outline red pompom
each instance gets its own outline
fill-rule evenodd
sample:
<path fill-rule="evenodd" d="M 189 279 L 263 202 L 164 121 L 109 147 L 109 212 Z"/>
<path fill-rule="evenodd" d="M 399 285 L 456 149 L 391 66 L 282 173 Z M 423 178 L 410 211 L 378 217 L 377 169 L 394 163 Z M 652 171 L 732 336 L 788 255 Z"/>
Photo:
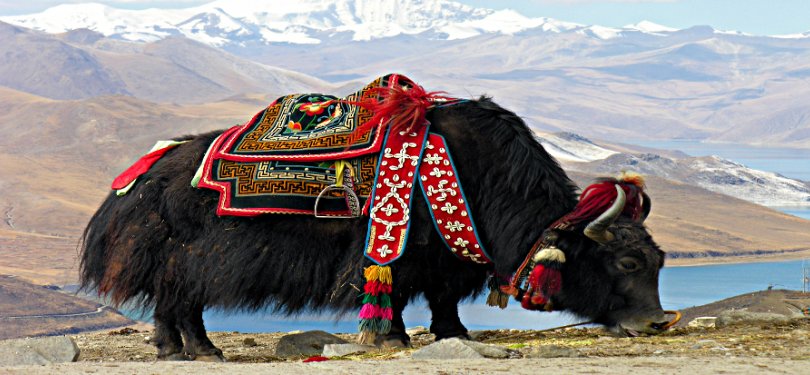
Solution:
<path fill-rule="evenodd" d="M 529 281 L 530 289 L 533 290 L 533 295 L 532 300 L 535 300 L 537 304 L 544 304 L 549 301 L 552 296 L 560 291 L 562 287 L 562 279 L 560 271 L 558 269 L 541 264 L 537 264 L 533 269 L 529 277 Z"/>

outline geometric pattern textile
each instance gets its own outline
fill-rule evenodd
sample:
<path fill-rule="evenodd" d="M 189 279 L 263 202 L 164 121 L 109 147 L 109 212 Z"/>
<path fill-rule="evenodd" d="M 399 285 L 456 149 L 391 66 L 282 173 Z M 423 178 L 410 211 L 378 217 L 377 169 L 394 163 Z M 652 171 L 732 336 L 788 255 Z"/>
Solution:
<path fill-rule="evenodd" d="M 267 213 L 300 214 L 314 214 L 316 198 L 322 191 L 338 182 L 337 174 L 347 167 L 351 176 L 343 183 L 354 191 L 360 206 L 364 206 L 372 190 L 376 168 L 383 142 L 386 124 L 382 121 L 362 134 L 355 134 L 355 130 L 372 119 L 373 113 L 365 107 L 353 103 L 376 96 L 374 89 L 398 84 L 411 85 L 411 81 L 404 76 L 391 74 L 377 79 L 359 91 L 342 99 L 324 94 L 297 94 L 280 97 L 246 123 L 227 130 L 213 142 L 203 160 L 198 187 L 212 189 L 220 192 L 217 215 L 254 216 Z M 340 190 L 332 190 L 323 195 L 318 203 L 318 214 L 325 216 L 351 216 L 346 194 Z"/>

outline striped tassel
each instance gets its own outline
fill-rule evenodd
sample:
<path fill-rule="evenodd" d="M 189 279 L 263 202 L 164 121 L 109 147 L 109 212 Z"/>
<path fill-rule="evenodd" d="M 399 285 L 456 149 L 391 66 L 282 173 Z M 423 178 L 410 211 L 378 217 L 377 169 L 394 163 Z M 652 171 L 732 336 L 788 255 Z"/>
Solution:
<path fill-rule="evenodd" d="M 361 333 L 361 337 L 369 337 L 379 334 L 388 334 L 391 328 L 391 321 L 393 317 L 393 312 L 390 294 L 392 291 L 392 276 L 390 266 L 384 266 L 372 265 L 364 269 L 364 276 L 366 280 L 364 287 L 364 294 L 362 299 L 363 305 L 360 311 L 358 329 Z"/>

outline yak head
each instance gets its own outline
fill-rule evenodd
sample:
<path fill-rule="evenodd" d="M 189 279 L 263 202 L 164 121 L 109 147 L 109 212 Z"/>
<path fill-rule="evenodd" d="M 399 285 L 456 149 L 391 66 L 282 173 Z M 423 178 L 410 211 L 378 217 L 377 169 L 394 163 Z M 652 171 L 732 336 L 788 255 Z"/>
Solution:
<path fill-rule="evenodd" d="M 555 309 L 563 309 L 609 327 L 618 333 L 633 335 L 640 333 L 654 334 L 663 332 L 678 320 L 670 321 L 661 306 L 658 289 L 659 270 L 663 267 L 665 254 L 654 241 L 643 223 L 649 212 L 651 206 L 649 197 L 639 189 L 633 192 L 638 198 L 636 215 L 627 215 L 629 204 L 625 205 L 627 198 L 620 184 L 615 185 L 615 198 L 609 208 L 595 219 L 581 223 L 570 230 L 560 231 L 556 244 L 564 252 L 566 260 L 561 267 L 562 289 L 552 297 L 551 302 Z"/>

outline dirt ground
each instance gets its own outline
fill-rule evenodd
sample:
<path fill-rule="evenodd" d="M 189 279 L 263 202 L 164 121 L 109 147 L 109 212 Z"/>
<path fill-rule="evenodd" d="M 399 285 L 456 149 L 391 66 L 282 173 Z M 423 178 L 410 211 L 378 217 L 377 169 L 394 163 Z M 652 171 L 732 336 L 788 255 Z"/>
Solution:
<path fill-rule="evenodd" d="M 82 352 L 78 363 L 44 366 L 0 368 L 0 374 L 36 374 L 40 373 L 79 374 L 125 374 L 138 373 L 161 374 L 212 373 L 275 373 L 400 374 L 421 373 L 430 374 L 507 373 L 538 373 L 545 369 L 564 373 L 641 374 L 725 373 L 740 374 L 754 373 L 797 374 L 807 373 L 810 366 L 810 319 L 798 319 L 782 324 L 744 324 L 719 328 L 677 328 L 656 337 L 618 338 L 600 328 L 575 329 L 547 332 L 508 330 L 474 331 L 475 340 L 506 347 L 511 353 L 510 359 L 452 360 L 412 360 L 409 353 L 434 341 L 430 333 L 413 334 L 413 348 L 384 350 L 360 355 L 350 355 L 316 363 L 303 363 L 301 358 L 277 358 L 272 355 L 278 339 L 286 333 L 251 334 L 228 332 L 211 332 L 211 339 L 226 355 L 228 363 L 155 362 L 155 349 L 146 343 L 152 332 L 122 330 L 73 335 Z M 562 352 L 563 358 L 538 358 L 538 354 L 549 348 L 555 353 Z M 341 334 L 344 339 L 354 340 L 355 334 Z"/>
<path fill-rule="evenodd" d="M 601 328 L 570 329 L 550 332 L 507 330 L 475 331 L 473 335 L 476 341 L 499 345 L 510 349 L 513 358 L 529 357 L 536 348 L 551 345 L 574 349 L 581 357 L 681 357 L 692 358 L 753 357 L 776 358 L 795 360 L 810 360 L 810 319 L 798 319 L 787 323 L 744 324 L 720 328 L 677 328 L 658 336 L 627 338 L 619 338 Z M 122 361 L 153 362 L 156 350 L 147 342 L 152 332 L 134 332 L 121 334 L 121 330 L 84 334 L 73 336 L 82 352 L 78 361 L 91 362 L 113 362 Z M 272 356 L 279 338 L 287 333 L 252 333 L 212 332 L 209 336 L 215 345 L 222 349 L 229 362 L 260 363 L 297 361 L 302 358 L 286 359 Z M 412 335 L 412 349 L 392 349 L 343 358 L 347 360 L 384 360 L 407 357 L 414 350 L 433 342 L 433 335 L 428 333 Z M 356 339 L 356 334 L 338 334 L 352 343 Z M 255 341 L 255 346 L 245 344 L 247 338 Z"/>

